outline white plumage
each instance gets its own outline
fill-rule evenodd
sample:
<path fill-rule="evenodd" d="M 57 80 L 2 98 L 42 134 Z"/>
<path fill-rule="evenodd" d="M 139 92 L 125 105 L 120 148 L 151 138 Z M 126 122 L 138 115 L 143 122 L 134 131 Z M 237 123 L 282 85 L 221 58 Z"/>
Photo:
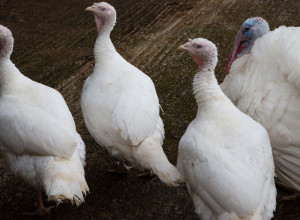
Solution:
<path fill-rule="evenodd" d="M 89 76 L 85 83 L 82 94 L 81 105 L 86 125 L 90 133 L 97 142 L 99 144 L 107 149 L 111 155 L 118 158 L 129 162 L 136 168 L 141 170 L 148 169 L 152 170 L 165 184 L 176 186 L 178 182 L 182 182 L 182 177 L 178 171 L 168 160 L 162 149 L 162 145 L 164 137 L 164 132 L 163 123 L 159 115 L 159 102 L 154 85 L 151 79 L 138 69 L 126 61 L 115 49 L 110 38 L 110 33 L 115 24 L 116 16 L 115 8 L 108 4 L 103 2 L 97 3 L 86 9 L 94 12 L 99 36 L 97 38 L 94 51 L 95 55 L 95 68 L 93 74 Z"/>
<path fill-rule="evenodd" d="M 224 92 L 240 110 L 244 112 L 263 125 L 266 129 L 270 137 L 277 176 L 282 183 L 296 190 L 300 191 L 300 52 L 300 45 L 299 41 L 300 37 L 300 27 L 288 27 L 282 26 L 264 35 L 256 40 L 250 52 L 242 56 L 234 61 L 230 70 L 230 74 L 226 76 L 224 81 L 221 86 Z"/>
<path fill-rule="evenodd" d="M 0 95 L 0 154 L 5 160 L 11 172 L 20 177 L 40 191 L 44 188 L 49 200 L 53 200 L 58 203 L 65 199 L 70 200 L 78 205 L 84 201 L 84 196 L 88 190 L 84 175 L 85 155 L 85 146 L 80 136 L 76 131 L 74 120 L 61 94 L 49 87 L 33 81 L 21 74 L 9 58 L 12 51 L 13 43 L 12 34 L 6 27 L 0 26 Z"/>
<path fill-rule="evenodd" d="M 274 166 L 269 138 L 265 129 L 251 118 L 238 110 L 222 92 L 214 75 L 214 71 L 217 61 L 217 50 L 214 44 L 202 38 L 198 38 L 190 41 L 179 48 L 189 51 L 199 65 L 200 71 L 194 76 L 193 90 L 198 106 L 197 116 L 189 125 L 179 144 L 177 166 L 184 176 L 188 190 L 194 202 L 196 212 L 201 219 L 271 219 L 276 203 L 276 189 L 274 183 Z"/>

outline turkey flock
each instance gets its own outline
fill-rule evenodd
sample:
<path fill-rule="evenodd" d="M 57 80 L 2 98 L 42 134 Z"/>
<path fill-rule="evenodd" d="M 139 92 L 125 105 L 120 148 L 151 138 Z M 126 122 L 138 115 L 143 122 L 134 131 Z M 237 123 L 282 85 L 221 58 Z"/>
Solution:
<path fill-rule="evenodd" d="M 160 113 L 159 99 L 153 82 L 150 77 L 124 59 L 116 50 L 110 36 L 116 22 L 116 11 L 113 6 L 105 2 L 99 2 L 85 9 L 93 14 L 98 34 L 94 48 L 95 65 L 93 72 L 85 81 L 81 97 L 81 108 L 85 124 L 90 134 L 100 147 L 105 147 L 109 154 L 120 161 L 118 167 L 110 172 L 119 173 L 129 172 L 133 168 L 139 170 L 142 175 L 155 175 L 169 187 L 186 186 L 195 207 L 195 211 L 200 219 L 242 220 L 266 220 L 271 219 L 276 208 L 276 195 L 275 178 L 279 186 L 289 190 L 291 195 L 288 199 L 297 199 L 300 192 L 300 27 L 287 27 L 283 26 L 271 31 L 267 22 L 263 18 L 253 17 L 246 20 L 242 25 L 236 36 L 232 53 L 228 61 L 224 82 L 219 85 L 215 77 L 215 68 L 218 62 L 218 50 L 215 44 L 204 38 L 189 39 L 177 49 L 188 52 L 198 67 L 198 72 L 194 73 L 193 92 L 198 109 L 194 119 L 188 126 L 179 143 L 178 149 L 177 166 L 171 164 L 163 150 L 164 126 Z M 35 210 L 23 214 L 43 216 L 49 214 L 54 207 L 44 207 L 42 193 L 46 194 L 48 200 L 58 204 L 68 201 L 78 206 L 84 202 L 89 190 L 84 171 L 85 166 L 86 147 L 80 135 L 76 130 L 75 122 L 65 101 L 60 93 L 54 89 L 30 79 L 22 74 L 10 59 L 13 50 L 14 40 L 12 33 L 7 27 L 0 25 L 0 157 L 4 159 L 6 166 L 11 173 L 23 179 L 36 190 Z"/>

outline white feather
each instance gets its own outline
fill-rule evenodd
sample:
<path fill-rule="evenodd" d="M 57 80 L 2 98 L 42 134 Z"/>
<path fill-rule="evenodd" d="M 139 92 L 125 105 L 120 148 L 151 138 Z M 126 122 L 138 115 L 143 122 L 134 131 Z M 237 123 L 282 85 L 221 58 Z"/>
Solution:
<path fill-rule="evenodd" d="M 123 160 L 130 162 L 134 167 L 141 170 L 148 169 L 153 170 L 163 182 L 169 185 L 176 186 L 178 182 L 183 180 L 179 172 L 168 160 L 162 149 L 162 144 L 164 137 L 163 123 L 159 115 L 159 102 L 153 82 L 148 76 L 125 60 L 115 49 L 110 38 L 110 33 L 104 24 L 103 30 L 97 39 L 95 46 L 95 68 L 93 74 L 89 76 L 84 85 L 81 102 L 81 105 L 86 125 L 90 133 L 97 142 L 108 150 L 111 155 Z M 113 7 L 105 3 L 99 3 L 113 11 Z M 115 18 L 110 19 L 115 20 Z"/>
<path fill-rule="evenodd" d="M 0 138 L 1 154 L 4 158 L 11 172 L 20 177 L 33 186 L 41 189 L 45 189 L 48 198 L 58 203 L 65 199 L 73 201 L 78 205 L 84 201 L 84 194 L 89 190 L 84 176 L 85 146 L 80 136 L 76 131 L 74 121 L 70 112 L 62 96 L 56 90 L 33 81 L 21 74 L 11 61 L 8 59 L 1 62 L 0 74 L 1 79 L 0 96 Z"/>
<path fill-rule="evenodd" d="M 274 182 L 274 165 L 270 143 L 267 132 L 263 127 L 248 116 L 237 109 L 223 93 L 218 85 L 213 71 L 204 67 L 201 71 L 197 73 L 194 79 L 193 88 L 198 107 L 197 117 L 190 123 L 185 133 L 179 143 L 179 149 L 177 163 L 177 167 L 184 176 L 187 183 L 187 187 L 194 202 L 196 212 L 201 219 L 271 219 L 276 203 L 276 190 Z M 208 48 L 205 44 L 202 48 Z"/>
<path fill-rule="evenodd" d="M 300 37 L 300 27 L 288 27 L 282 26 L 266 34 L 255 41 L 250 53 L 234 61 L 229 76 L 228 74 L 221 86 L 224 92 L 236 105 L 241 110 L 263 125 L 266 129 L 270 137 L 274 157 L 277 177 L 286 185 L 300 191 L 300 86 L 300 45 L 299 41 Z"/>

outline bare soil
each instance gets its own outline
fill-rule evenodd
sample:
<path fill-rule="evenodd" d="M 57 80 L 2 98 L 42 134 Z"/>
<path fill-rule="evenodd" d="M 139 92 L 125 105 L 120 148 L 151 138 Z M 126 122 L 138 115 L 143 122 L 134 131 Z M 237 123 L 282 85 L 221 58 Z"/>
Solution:
<path fill-rule="evenodd" d="M 84 80 L 92 73 L 94 61 L 93 47 L 97 34 L 92 14 L 83 10 L 94 2 L 87 0 L 64 1 L 60 0 L 0 0 L 0 23 L 10 28 L 14 34 L 15 44 L 12 60 L 23 74 L 34 80 L 55 88 L 62 93 L 75 119 L 78 131 L 82 135 L 87 147 L 87 155 L 86 178 L 90 188 L 90 193 L 86 198 L 86 203 L 77 208 L 68 203 L 59 205 L 46 219 L 195 219 L 194 207 L 185 187 L 171 188 L 167 187 L 156 178 L 138 178 L 136 171 L 128 175 L 118 176 L 105 173 L 111 165 L 113 161 L 104 148 L 99 147 L 89 134 L 84 124 L 80 108 L 80 96 Z M 112 33 L 112 39 L 118 51 L 130 62 L 138 67 L 152 78 L 156 87 L 164 113 L 162 117 L 165 124 L 166 138 L 164 144 L 165 151 L 171 163 L 176 164 L 178 142 L 188 124 L 196 115 L 196 106 L 192 93 L 192 79 L 197 69 L 196 65 L 186 53 L 175 50 L 178 46 L 186 42 L 188 38 L 204 37 L 214 42 L 219 50 L 219 62 L 215 73 L 220 83 L 225 75 L 225 66 L 233 45 L 234 37 L 244 20 L 252 16 L 263 16 L 269 23 L 272 30 L 280 25 L 293 26 L 300 26 L 300 0 L 294 0 L 174 0 L 111 0 L 107 2 L 115 6 L 118 16 L 117 23 Z M 32 188 L 5 170 L 4 162 L 0 159 L 0 219 L 32 219 L 22 216 L 23 212 L 34 209 Z M 274 219 L 300 219 L 300 200 L 290 201 L 281 201 L 282 196 L 289 194 L 278 187 L 277 208 Z"/>

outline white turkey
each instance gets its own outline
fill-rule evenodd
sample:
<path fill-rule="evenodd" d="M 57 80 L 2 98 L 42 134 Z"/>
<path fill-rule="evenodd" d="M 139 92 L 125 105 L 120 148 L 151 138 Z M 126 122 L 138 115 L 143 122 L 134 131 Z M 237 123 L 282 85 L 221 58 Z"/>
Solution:
<path fill-rule="evenodd" d="M 276 175 L 283 184 L 299 192 L 300 190 L 300 51 L 300 27 L 288 27 L 282 26 L 270 32 L 268 24 L 264 19 L 258 17 L 247 19 L 243 24 L 235 39 L 234 48 L 228 64 L 227 71 L 228 74 L 221 85 L 224 92 L 239 109 L 263 125 L 268 132 L 272 146 Z"/>
<path fill-rule="evenodd" d="M 39 215 L 43 215 L 49 212 L 53 207 L 45 208 L 42 199 L 42 190 L 45 190 L 49 200 L 54 200 L 57 204 L 65 200 L 69 200 L 77 205 L 81 204 L 84 200 L 84 196 L 89 189 L 84 176 L 85 154 L 85 146 L 80 136 L 76 131 L 75 124 L 71 114 L 61 94 L 51 88 L 31 80 L 23 75 L 10 60 L 10 56 L 12 52 L 14 40 L 11 31 L 0 24 L 0 155 L 5 161 L 10 171 L 14 174 L 22 178 L 37 190 L 36 212 L 26 214 Z"/>
<path fill-rule="evenodd" d="M 177 166 L 185 178 L 188 190 L 193 200 L 196 212 L 201 219 L 257 219 L 271 219 L 276 205 L 276 189 L 274 183 L 274 166 L 271 147 L 267 132 L 262 126 L 247 115 L 238 110 L 223 93 L 218 84 L 214 74 L 214 70 L 217 63 L 217 47 L 211 42 L 202 38 L 196 38 L 179 47 L 189 52 L 199 66 L 199 70 L 194 77 L 193 90 L 198 107 L 196 118 L 190 123 L 179 143 Z"/>
<path fill-rule="evenodd" d="M 84 84 L 81 101 L 81 105 L 86 125 L 90 133 L 100 146 L 105 147 L 112 156 L 124 161 L 128 161 L 134 167 L 140 170 L 148 169 L 154 172 L 162 181 L 171 186 L 177 186 L 183 179 L 178 170 L 168 160 L 164 152 L 162 147 L 164 136 L 164 129 L 162 120 L 159 115 L 159 102 L 153 82 L 149 77 L 134 66 L 129 63 L 116 51 L 110 38 L 110 34 L 116 22 L 116 12 L 114 7 L 104 2 L 94 4 L 85 10 L 93 11 L 98 32 L 98 36 L 96 41 L 94 50 L 95 58 L 95 67 L 93 73 L 88 78 Z"/>

